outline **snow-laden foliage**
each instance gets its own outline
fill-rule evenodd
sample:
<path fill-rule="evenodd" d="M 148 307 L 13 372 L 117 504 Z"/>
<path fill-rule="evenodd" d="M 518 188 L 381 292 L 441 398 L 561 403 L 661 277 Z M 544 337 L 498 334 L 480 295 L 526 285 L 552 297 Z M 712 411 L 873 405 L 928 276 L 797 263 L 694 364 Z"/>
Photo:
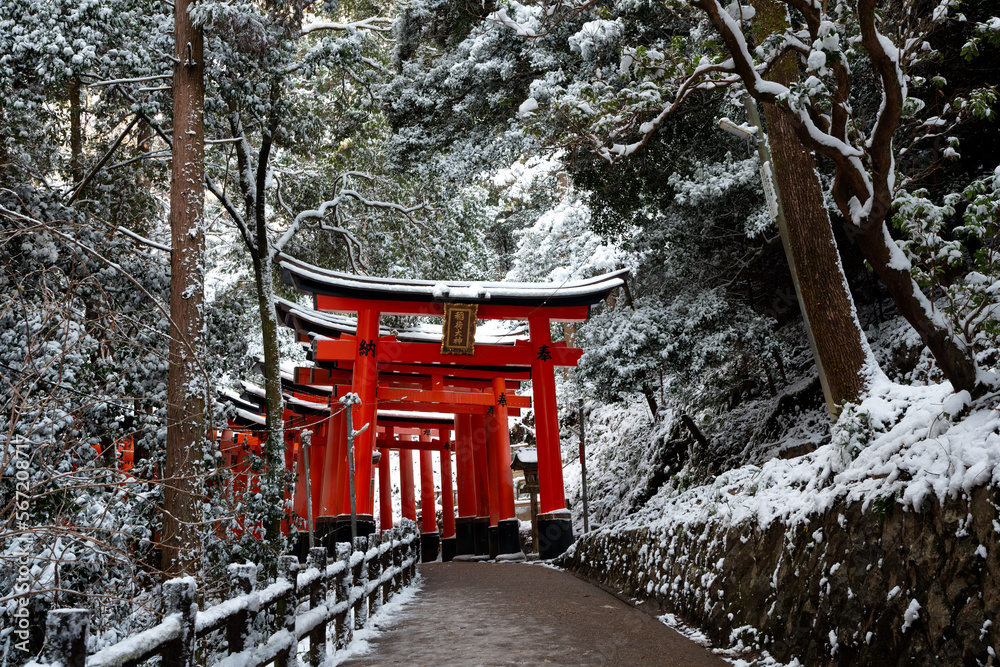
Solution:
<path fill-rule="evenodd" d="M 15 611 L 25 604 L 37 620 L 51 607 L 87 606 L 95 611 L 92 623 L 99 643 L 113 643 L 151 620 L 144 609 L 150 600 L 162 489 L 156 478 L 163 465 L 167 371 L 167 295 L 170 269 L 163 254 L 137 251 L 130 236 L 109 234 L 90 225 L 83 215 L 38 191 L 0 192 L 0 262 L 4 267 L 0 290 L 0 506 L 19 510 L 4 513 L 0 530 L 0 558 L 5 564 L 0 582 L 0 619 L 12 630 Z M 244 347 L 231 341 L 225 325 L 234 307 L 223 299 L 209 307 L 209 354 L 200 359 L 210 386 L 219 375 L 237 372 Z M 215 544 L 213 520 L 232 512 L 231 499 L 212 493 L 206 506 L 207 566 L 225 565 L 232 554 L 229 546 Z M 14 664 L 39 648 L 44 623 L 33 623 L 30 639 L 15 651 L 24 638 L 7 632 L 0 639 Z M 123 474 L 117 451 L 133 449 L 133 468 Z M 225 473 L 211 456 L 203 465 L 206 477 Z M 219 424 L 226 419 L 218 407 L 209 418 Z"/>
<path fill-rule="evenodd" d="M 981 403 L 972 404 L 967 392 L 951 393 L 946 385 L 911 387 L 887 383 L 879 386 L 879 392 L 860 405 L 847 410 L 834 428 L 834 439 L 811 454 L 792 459 L 773 459 L 760 465 L 741 466 L 721 475 L 711 484 L 686 489 L 676 483 L 666 484 L 643 509 L 626 520 L 629 525 L 655 524 L 659 520 L 674 522 L 715 516 L 732 524 L 750 519 L 763 528 L 775 520 L 794 527 L 839 500 L 859 501 L 867 505 L 879 502 L 898 502 L 908 509 L 918 510 L 927 502 L 941 503 L 946 497 L 955 497 L 983 485 L 1000 483 L 1000 461 L 996 456 L 1000 424 L 994 411 Z"/>
<path fill-rule="evenodd" d="M 634 261 L 620 246 L 606 240 L 592 229 L 590 209 L 580 196 L 564 185 L 562 197 L 554 207 L 541 214 L 531 226 L 513 230 L 513 235 L 517 243 L 512 265 L 506 276 L 507 280 L 562 283 L 616 270 Z M 540 173 L 516 174 L 516 169 L 499 174 L 494 181 L 509 188 L 507 195 L 509 201 L 531 199 L 533 179 L 547 177 L 566 182 L 568 178 L 565 173 L 544 173 L 555 164 L 541 165 Z"/>
<path fill-rule="evenodd" d="M 5 169 L 12 169 L 38 183 L 69 177 L 71 165 L 78 170 L 82 156 L 73 154 L 69 133 L 73 113 L 81 114 L 75 122 L 89 124 L 98 134 L 112 130 L 133 105 L 152 115 L 163 111 L 163 84 L 169 86 L 170 66 L 160 54 L 173 50 L 168 37 L 172 23 L 165 7 L 150 9 L 149 3 L 136 0 L 62 0 L 39 2 L 32 0 L 4 0 L 0 5 L 0 91 L 5 101 L 0 117 L 3 126 L 0 149 Z M 122 87 L 103 83 L 124 78 L 139 79 L 136 83 Z"/>
<path fill-rule="evenodd" d="M 996 366 L 996 351 L 1000 345 L 1000 248 L 997 240 L 1000 235 L 1000 166 L 990 176 L 974 181 L 963 192 L 946 195 L 943 204 L 935 204 L 926 190 L 900 193 L 896 200 L 894 222 L 905 237 L 900 244 L 912 265 L 911 271 L 918 282 L 936 296 L 940 296 L 946 313 L 965 342 L 983 356 L 984 367 Z"/>

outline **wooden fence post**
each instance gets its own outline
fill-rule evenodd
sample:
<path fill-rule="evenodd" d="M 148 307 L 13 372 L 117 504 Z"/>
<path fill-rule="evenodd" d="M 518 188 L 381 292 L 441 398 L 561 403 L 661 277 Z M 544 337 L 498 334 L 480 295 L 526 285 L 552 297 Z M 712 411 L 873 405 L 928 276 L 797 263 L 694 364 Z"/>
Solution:
<path fill-rule="evenodd" d="M 372 554 L 368 567 L 368 579 L 371 590 L 368 600 L 368 613 L 370 617 L 379 611 L 382 605 L 381 594 L 381 538 L 377 535 L 373 534 L 369 536 L 369 554 Z"/>
<path fill-rule="evenodd" d="M 193 667 L 195 652 L 195 623 L 198 610 L 194 600 L 196 589 L 196 582 L 191 576 L 167 581 L 163 585 L 164 597 L 164 615 L 180 614 L 181 634 L 178 639 L 165 645 L 162 654 L 162 667 Z"/>
<path fill-rule="evenodd" d="M 410 573 L 410 581 L 412 582 L 416 576 L 416 567 L 419 555 L 420 542 L 414 529 L 410 537 L 411 552 Z"/>
<path fill-rule="evenodd" d="M 290 647 L 280 653 L 276 661 L 276 667 L 291 667 L 298 662 L 296 658 L 295 625 L 295 615 L 298 604 L 297 581 L 297 572 L 300 567 L 296 556 L 285 555 L 278 558 L 278 579 L 284 579 L 291 584 L 290 591 L 277 602 L 275 619 L 278 625 L 286 631 L 294 638 Z"/>
<path fill-rule="evenodd" d="M 368 580 L 367 573 L 367 564 L 364 556 L 367 550 L 368 537 L 363 536 L 355 538 L 353 545 L 355 551 L 360 551 L 362 555 L 354 569 L 353 573 L 355 588 L 354 621 L 354 630 L 363 629 L 368 617 L 366 588 Z"/>
<path fill-rule="evenodd" d="M 327 602 L 327 559 L 328 553 L 326 547 L 314 547 L 309 550 L 307 568 L 316 568 L 320 574 L 310 586 L 309 595 L 309 608 L 314 609 Z M 318 624 L 309 634 L 309 662 L 313 667 L 325 664 L 326 660 L 326 622 Z"/>
<path fill-rule="evenodd" d="M 349 621 L 348 614 L 350 610 L 350 602 L 352 578 L 350 563 L 352 550 L 350 544 L 345 542 L 337 542 L 336 547 L 336 558 L 343 563 L 344 567 L 336 578 L 336 603 L 343 606 L 341 611 L 335 616 L 335 629 L 336 637 L 335 650 L 341 650 L 347 647 L 353 636 L 352 626 Z"/>
<path fill-rule="evenodd" d="M 61 663 L 63 667 L 85 667 L 87 655 L 87 640 L 89 625 L 90 611 L 85 609 L 59 609 L 48 612 L 46 620 L 45 650 L 44 654 L 47 662 L 52 664 Z"/>
<path fill-rule="evenodd" d="M 405 573 L 402 567 L 403 560 L 402 545 L 400 538 L 400 529 L 395 527 L 392 531 L 392 548 L 391 550 L 394 570 L 393 583 L 394 592 L 397 593 L 401 591 L 405 583 Z"/>
<path fill-rule="evenodd" d="M 382 544 L 380 550 L 380 565 L 383 581 L 381 586 L 382 604 L 387 604 L 390 600 L 392 596 L 392 563 L 391 554 L 392 544 L 391 531 L 382 531 Z"/>
<path fill-rule="evenodd" d="M 226 625 L 226 632 L 229 654 L 239 653 L 247 648 L 247 641 L 251 634 L 254 616 L 249 609 L 244 609 L 232 615 Z M 257 566 L 250 563 L 243 564 L 232 564 L 228 566 L 230 581 L 230 599 L 251 593 L 255 587 L 257 571 Z"/>

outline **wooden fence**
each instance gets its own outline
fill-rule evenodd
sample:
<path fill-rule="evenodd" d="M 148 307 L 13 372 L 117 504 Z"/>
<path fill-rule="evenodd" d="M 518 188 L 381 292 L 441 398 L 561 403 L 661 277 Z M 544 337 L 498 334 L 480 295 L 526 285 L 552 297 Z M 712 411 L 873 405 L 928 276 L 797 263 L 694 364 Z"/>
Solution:
<path fill-rule="evenodd" d="M 163 622 L 87 657 L 86 648 L 89 620 L 89 609 L 63 609 L 50 611 L 46 621 L 45 662 L 52 667 L 132 667 L 159 655 L 162 667 L 191 667 L 208 663 L 200 654 L 197 640 L 217 631 L 224 631 L 228 646 L 228 656 L 211 664 L 217 667 L 262 667 L 269 664 L 284 667 L 296 664 L 298 643 L 308 637 L 310 650 L 304 660 L 313 667 L 325 663 L 328 628 L 333 623 L 334 650 L 344 649 L 351 640 L 354 630 L 361 629 L 376 611 L 415 577 L 419 541 L 415 525 L 407 520 L 404 527 L 357 539 L 353 543 L 337 543 L 332 563 L 325 547 L 312 548 L 303 568 L 295 556 L 280 556 L 276 581 L 257 591 L 257 565 L 250 564 L 229 566 L 231 598 L 200 612 L 195 602 L 196 582 L 192 576 L 164 582 Z M 273 621 L 267 623 L 267 613 L 273 609 Z"/>

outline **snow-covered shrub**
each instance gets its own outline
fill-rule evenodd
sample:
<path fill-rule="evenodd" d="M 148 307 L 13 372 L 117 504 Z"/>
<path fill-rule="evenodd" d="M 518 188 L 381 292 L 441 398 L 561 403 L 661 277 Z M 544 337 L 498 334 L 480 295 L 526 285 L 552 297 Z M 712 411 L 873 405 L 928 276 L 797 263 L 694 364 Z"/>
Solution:
<path fill-rule="evenodd" d="M 917 280 L 943 308 L 952 326 L 965 343 L 980 353 L 986 368 L 997 364 L 996 351 L 1000 341 L 1000 246 L 997 239 L 1000 234 L 1000 166 L 991 175 L 974 181 L 961 192 L 946 195 L 940 205 L 934 202 L 927 191 L 901 192 L 895 200 L 894 224 L 905 236 L 900 244 L 911 264 L 911 272 Z"/>

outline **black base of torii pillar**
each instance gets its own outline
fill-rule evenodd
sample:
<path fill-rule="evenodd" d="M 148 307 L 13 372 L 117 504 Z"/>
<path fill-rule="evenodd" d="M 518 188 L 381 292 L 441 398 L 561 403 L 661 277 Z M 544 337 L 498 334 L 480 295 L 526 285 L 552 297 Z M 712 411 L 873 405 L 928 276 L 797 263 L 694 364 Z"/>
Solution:
<path fill-rule="evenodd" d="M 522 559 L 524 558 L 520 543 L 520 522 L 516 519 L 502 520 L 498 522 L 497 532 L 498 540 L 498 555 L 507 557 L 518 556 Z"/>
<path fill-rule="evenodd" d="M 421 562 L 425 563 L 437 561 L 440 543 L 440 536 L 438 532 L 421 533 Z"/>
<path fill-rule="evenodd" d="M 441 553 L 443 562 L 449 562 L 453 560 L 457 554 L 457 537 L 451 537 L 441 539 Z"/>
<path fill-rule="evenodd" d="M 489 540 L 490 518 L 487 516 L 482 518 L 477 516 L 474 525 L 474 551 L 475 555 L 489 555 L 490 551 L 489 546 Z"/>
<path fill-rule="evenodd" d="M 456 555 L 473 555 L 476 553 L 475 546 L 475 523 L 476 517 L 472 516 L 461 516 L 456 519 Z"/>
<path fill-rule="evenodd" d="M 571 518 L 568 509 L 561 512 L 554 512 L 538 516 L 538 551 L 540 559 L 549 559 L 557 557 L 565 552 L 574 541 Z"/>

